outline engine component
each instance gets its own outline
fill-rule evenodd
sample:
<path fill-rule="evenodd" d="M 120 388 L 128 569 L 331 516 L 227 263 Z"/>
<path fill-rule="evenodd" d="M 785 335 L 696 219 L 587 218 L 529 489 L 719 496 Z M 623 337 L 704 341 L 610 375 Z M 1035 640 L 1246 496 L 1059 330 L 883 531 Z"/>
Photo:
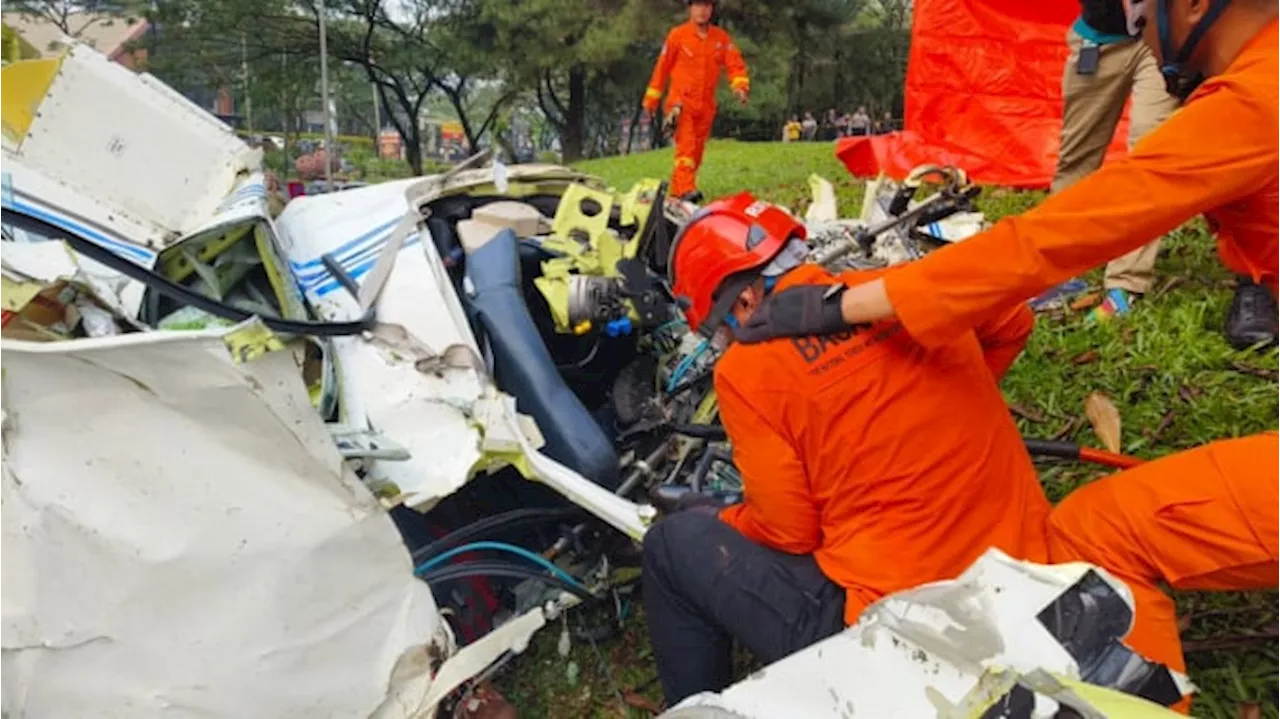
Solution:
<path fill-rule="evenodd" d="M 620 278 L 576 274 L 568 277 L 568 323 L 576 334 L 581 334 L 595 326 L 603 327 L 606 334 L 613 336 L 630 333 L 631 327 Z"/>
<path fill-rule="evenodd" d="M 653 328 L 667 321 L 671 315 L 669 296 L 658 278 L 646 270 L 642 262 L 633 258 L 617 262 L 621 276 L 603 276 L 583 274 L 573 274 L 564 279 L 568 286 L 567 319 L 569 328 L 576 334 L 583 334 L 595 328 L 612 337 L 630 334 L 634 326 Z"/>
<path fill-rule="evenodd" d="M 540 248 L 556 256 L 541 263 L 542 274 L 533 283 L 549 304 L 557 332 L 579 334 L 600 331 L 612 336 L 631 334 L 634 325 L 655 327 L 668 319 L 668 293 L 638 255 L 664 219 L 654 213 L 655 204 L 664 194 L 664 183 L 654 180 L 639 182 L 625 195 L 617 196 L 577 185 L 570 185 L 562 196 L 553 226 L 554 234 L 538 241 Z"/>
<path fill-rule="evenodd" d="M 832 270 L 878 268 L 918 259 L 936 244 L 960 240 L 982 229 L 982 215 L 971 210 L 979 188 L 968 183 L 967 176 L 958 168 L 930 166 L 917 167 L 901 185 L 883 177 L 868 184 L 861 217 L 857 220 L 836 220 L 808 224 L 810 244 L 813 249 L 809 259 Z M 912 201 L 925 181 L 939 178 L 944 184 L 939 192 L 913 205 Z"/>

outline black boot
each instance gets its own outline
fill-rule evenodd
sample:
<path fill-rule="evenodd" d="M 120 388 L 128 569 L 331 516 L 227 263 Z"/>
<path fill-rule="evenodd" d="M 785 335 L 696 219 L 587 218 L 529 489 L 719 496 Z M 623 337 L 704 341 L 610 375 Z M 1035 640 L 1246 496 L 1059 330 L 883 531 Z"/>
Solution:
<path fill-rule="evenodd" d="M 681 200 L 695 204 L 701 204 L 705 196 L 698 190 L 694 190 L 684 194 L 680 198 Z"/>
<path fill-rule="evenodd" d="M 1277 323 L 1278 311 L 1277 302 L 1268 289 L 1255 283 L 1250 278 L 1240 277 L 1228 314 L 1226 324 L 1226 333 L 1228 341 L 1235 349 L 1242 350 L 1262 343 L 1266 349 L 1277 345 Z"/>

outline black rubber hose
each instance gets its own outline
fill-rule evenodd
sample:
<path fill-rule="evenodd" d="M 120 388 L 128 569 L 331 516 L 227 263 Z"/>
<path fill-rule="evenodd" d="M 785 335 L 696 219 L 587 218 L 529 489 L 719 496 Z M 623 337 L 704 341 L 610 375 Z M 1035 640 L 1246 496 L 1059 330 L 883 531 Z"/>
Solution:
<path fill-rule="evenodd" d="M 1027 450 L 1031 455 L 1057 458 L 1076 461 L 1080 458 L 1080 446 L 1070 442 L 1030 438 L 1022 438 Z"/>
<path fill-rule="evenodd" d="M 585 514 L 583 509 L 576 507 L 564 508 L 528 508 L 513 510 L 481 519 L 457 529 L 412 552 L 412 558 L 415 566 L 438 554 L 458 546 L 471 543 L 493 532 L 500 531 L 507 532 L 528 526 L 573 519 Z"/>
<path fill-rule="evenodd" d="M 58 232 L 59 236 L 75 251 L 112 269 L 183 305 L 189 305 L 226 320 L 240 322 L 250 319 L 256 314 L 205 296 L 175 282 L 152 270 L 137 264 L 93 243 L 68 232 Z M 313 322 L 261 317 L 263 324 L 274 331 L 289 334 L 320 336 L 343 336 L 359 334 L 373 326 L 376 320 L 372 307 L 365 316 L 354 321 L 344 322 Z"/>
<path fill-rule="evenodd" d="M 330 273 L 348 293 L 355 300 L 359 303 L 359 286 L 354 279 L 341 265 L 332 253 L 325 253 L 321 258 L 323 265 Z"/>
<path fill-rule="evenodd" d="M 494 561 L 476 561 L 447 566 L 421 575 L 421 579 L 430 584 L 472 577 L 500 577 L 516 579 L 533 579 L 561 589 L 587 601 L 600 599 L 582 586 L 568 582 L 559 577 L 545 573 L 541 570 L 510 562 Z"/>
<path fill-rule="evenodd" d="M 712 446 L 708 446 L 702 456 L 701 456 L 693 474 L 690 479 L 689 485 L 695 492 L 701 491 L 703 480 L 708 472 L 713 461 L 719 459 L 722 461 L 729 461 L 730 457 L 722 448 Z"/>
<path fill-rule="evenodd" d="M 1060 458 L 1105 466 L 1117 469 L 1128 469 L 1143 464 L 1146 460 L 1136 457 L 1066 442 L 1028 438 L 1024 438 L 1024 442 L 1030 454 Z"/>
<path fill-rule="evenodd" d="M 665 426 L 674 433 L 680 434 L 691 437 L 713 441 L 723 441 L 727 440 L 727 433 L 722 425 L 702 424 L 682 424 L 670 423 Z"/>

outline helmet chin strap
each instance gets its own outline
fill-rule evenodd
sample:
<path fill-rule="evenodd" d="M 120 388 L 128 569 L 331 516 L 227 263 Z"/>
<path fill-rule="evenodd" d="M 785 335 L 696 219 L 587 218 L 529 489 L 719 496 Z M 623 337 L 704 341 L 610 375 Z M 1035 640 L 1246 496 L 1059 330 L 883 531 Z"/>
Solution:
<path fill-rule="evenodd" d="M 1204 79 L 1200 73 L 1192 77 L 1185 76 L 1183 66 L 1189 59 L 1200 41 L 1229 4 L 1231 0 L 1209 0 L 1210 8 L 1191 31 L 1182 47 L 1175 50 L 1171 34 L 1168 9 L 1169 0 L 1157 0 L 1156 11 L 1157 29 L 1162 58 L 1161 72 L 1164 78 L 1167 91 L 1181 100 L 1185 100 Z"/>

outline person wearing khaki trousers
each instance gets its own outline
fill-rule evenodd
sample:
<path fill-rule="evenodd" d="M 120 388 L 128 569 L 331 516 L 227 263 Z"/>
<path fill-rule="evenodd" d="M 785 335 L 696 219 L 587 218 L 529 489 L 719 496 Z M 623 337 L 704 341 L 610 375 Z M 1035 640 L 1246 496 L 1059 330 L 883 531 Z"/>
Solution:
<path fill-rule="evenodd" d="M 1082 13 L 1066 37 L 1070 52 L 1064 68 L 1062 88 L 1064 102 L 1060 152 L 1051 192 L 1059 192 L 1100 167 L 1120 119 L 1127 98 L 1132 98 L 1128 139 L 1129 146 L 1166 119 L 1177 107 L 1176 99 L 1167 92 L 1156 58 L 1144 43 L 1126 34 L 1124 12 L 1120 0 L 1082 0 Z M 1126 312 L 1133 295 L 1142 295 L 1151 289 L 1160 239 L 1155 237 L 1149 244 L 1110 262 L 1106 267 L 1104 285 L 1106 297 L 1092 315 L 1095 320 Z"/>

